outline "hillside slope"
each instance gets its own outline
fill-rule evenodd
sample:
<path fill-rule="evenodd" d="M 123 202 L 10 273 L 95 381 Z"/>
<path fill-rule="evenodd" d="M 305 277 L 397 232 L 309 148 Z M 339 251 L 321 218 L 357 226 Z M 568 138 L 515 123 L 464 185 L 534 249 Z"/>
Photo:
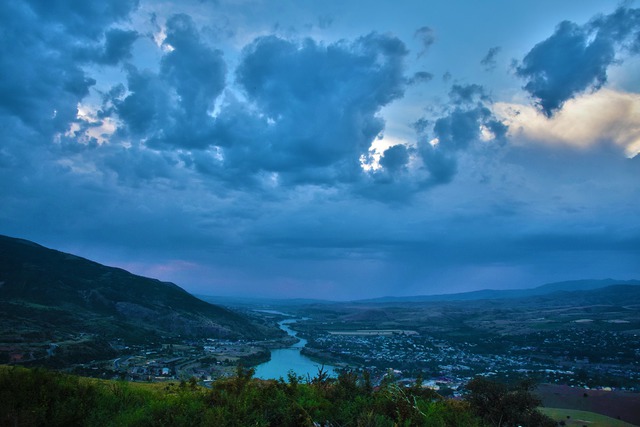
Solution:
<path fill-rule="evenodd" d="M 60 340 L 80 334 L 90 334 L 106 339 L 122 338 L 129 342 L 145 342 L 160 337 L 196 337 L 260 339 L 273 332 L 264 326 L 258 325 L 241 315 L 224 308 L 200 300 L 174 284 L 135 275 L 121 269 L 109 267 L 72 255 L 46 248 L 29 241 L 0 236 L 0 321 L 3 326 L 0 332 L 0 342 L 19 342 L 43 340 Z"/>

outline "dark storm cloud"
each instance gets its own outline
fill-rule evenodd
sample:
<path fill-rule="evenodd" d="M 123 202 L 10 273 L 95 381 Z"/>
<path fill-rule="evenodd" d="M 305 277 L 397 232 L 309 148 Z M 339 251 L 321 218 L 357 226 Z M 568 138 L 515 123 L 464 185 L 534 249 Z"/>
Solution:
<path fill-rule="evenodd" d="M 172 117 L 173 107 L 169 91 L 164 82 L 159 76 L 149 71 L 141 71 L 130 65 L 127 72 L 127 88 L 131 93 L 122 100 L 116 99 L 112 100 L 119 116 L 126 125 L 130 134 L 136 137 L 146 138 L 149 133 L 151 138 L 157 133 L 163 137 L 165 133 L 165 128 L 171 128 L 173 121 Z M 110 90 L 110 94 L 119 94 L 125 92 L 119 86 Z"/>
<path fill-rule="evenodd" d="M 380 167 L 372 169 L 366 179 L 354 186 L 355 193 L 370 199 L 378 200 L 393 205 L 403 205 L 411 203 L 417 194 L 435 187 L 451 183 L 460 171 L 459 158 L 463 156 L 475 156 L 482 152 L 480 141 L 484 140 L 495 146 L 501 146 L 506 140 L 508 127 L 495 117 L 490 108 L 492 103 L 483 86 L 475 84 L 462 85 L 456 84 L 451 87 L 449 99 L 440 116 L 434 120 L 420 118 L 412 125 L 418 135 L 417 144 L 408 146 L 403 144 L 391 146 L 382 152 L 378 161 Z M 375 164 L 372 154 L 366 163 Z"/>
<path fill-rule="evenodd" d="M 327 45 L 320 44 L 311 39 L 291 40 L 270 36 L 258 38 L 244 48 L 234 78 L 244 94 L 240 100 L 230 91 L 226 92 L 215 116 L 211 114 L 216 100 L 225 88 L 226 67 L 221 52 L 204 44 L 191 18 L 185 15 L 175 15 L 168 20 L 165 44 L 171 50 L 162 57 L 159 74 L 129 66 L 126 97 L 122 90 L 114 90 L 107 100 L 126 126 L 119 135 L 133 137 L 151 148 L 162 150 L 187 149 L 184 159 L 186 165 L 235 186 L 255 185 L 267 179 L 278 185 L 331 184 L 357 180 L 362 173 L 359 161 L 361 155 L 367 152 L 371 143 L 384 129 L 384 121 L 377 115 L 381 107 L 402 96 L 407 82 L 403 72 L 403 60 L 408 51 L 398 38 L 373 33 L 351 42 L 343 41 Z"/>
<path fill-rule="evenodd" d="M 640 9 L 634 9 L 622 7 L 608 15 L 600 15 L 591 20 L 587 27 L 612 40 L 620 44 L 623 49 L 635 54 L 640 53 Z"/>
<path fill-rule="evenodd" d="M 94 62 L 103 65 L 115 65 L 124 60 L 131 58 L 131 50 L 134 43 L 140 35 L 135 31 L 129 31 L 118 29 L 110 29 L 105 33 L 103 43 L 101 46 L 93 44 L 86 44 L 78 48 L 74 53 L 74 59 L 80 63 Z"/>
<path fill-rule="evenodd" d="M 271 36 L 259 38 L 245 48 L 235 78 L 243 89 L 248 100 L 257 107 L 255 111 L 236 103 L 235 108 L 223 108 L 216 121 L 216 145 L 223 147 L 224 167 L 278 173 L 282 183 L 326 183 L 352 181 L 362 174 L 358 158 L 368 150 L 371 143 L 384 128 L 384 122 L 377 114 L 381 107 L 402 96 L 406 82 L 403 73 L 403 59 L 407 52 L 403 43 L 396 38 L 373 33 L 351 42 L 343 41 L 325 46 L 307 38 L 299 42 Z M 247 133 L 237 123 L 246 123 L 251 132 Z"/>
<path fill-rule="evenodd" d="M 435 31 L 431 28 L 427 26 L 425 26 L 416 30 L 414 34 L 414 38 L 418 39 L 421 45 L 421 48 L 417 55 L 419 57 L 420 57 L 426 54 L 431 46 L 435 43 L 436 39 L 435 35 Z"/>
<path fill-rule="evenodd" d="M 424 71 L 420 71 L 415 73 L 412 77 L 408 79 L 407 83 L 410 85 L 418 84 L 422 83 L 426 83 L 432 80 L 434 76 L 432 75 L 434 74 Z"/>
<path fill-rule="evenodd" d="M 451 181 L 455 175 L 458 167 L 456 157 L 457 153 L 468 150 L 471 144 L 481 140 L 483 128 L 490 132 L 493 139 L 500 143 L 506 139 L 507 127 L 495 117 L 489 108 L 491 101 L 481 85 L 470 84 L 468 85 L 453 85 L 449 93 L 451 109 L 443 116 L 435 120 L 433 127 L 433 137 L 437 142 L 433 144 L 429 141 L 430 137 L 424 133 L 424 126 L 420 126 L 423 132 L 417 131 L 422 134 L 418 142 L 418 151 L 430 175 L 428 184 L 445 184 Z"/>
<path fill-rule="evenodd" d="M 452 103 L 456 105 L 477 103 L 491 101 L 485 91 L 482 85 L 475 84 L 470 84 L 464 85 L 454 84 L 449 92 L 449 96 Z"/>
<path fill-rule="evenodd" d="M 451 152 L 466 149 L 470 143 L 479 139 L 480 133 L 480 126 L 491 120 L 491 113 L 489 109 L 483 106 L 479 106 L 475 108 L 469 109 L 456 108 L 446 116 L 436 120 L 433 131 L 438 141 L 438 145 L 442 151 Z"/>
<path fill-rule="evenodd" d="M 134 31 L 126 31 L 118 29 L 111 29 L 106 34 L 104 52 L 98 60 L 100 62 L 110 65 L 114 65 L 123 60 L 131 58 L 131 50 L 133 43 L 138 39 L 138 33 Z"/>
<path fill-rule="evenodd" d="M 207 127 L 210 121 L 209 112 L 212 108 L 215 100 L 222 92 L 225 86 L 226 66 L 220 50 L 215 50 L 203 44 L 191 18 L 186 15 L 177 15 L 170 18 L 167 22 L 167 35 L 165 43 L 174 49 L 164 56 L 161 63 L 161 77 L 167 81 L 176 92 L 179 98 L 180 114 L 182 133 L 188 128 L 188 135 L 193 137 L 193 141 L 187 142 L 188 138 L 181 139 L 185 144 L 198 146 L 206 142 L 198 137 Z"/>
<path fill-rule="evenodd" d="M 132 135 L 145 140 L 148 147 L 163 148 L 205 148 L 211 143 L 213 122 L 210 112 L 216 99 L 225 87 L 226 65 L 222 57 L 222 52 L 212 48 L 203 43 L 193 21 L 189 16 L 181 14 L 172 16 L 167 22 L 165 45 L 170 51 L 162 57 L 159 75 L 145 70 L 141 71 L 131 65 L 128 69 L 128 89 L 130 93 L 123 100 L 116 97 L 112 100 L 118 114 L 125 124 L 128 132 Z"/>
<path fill-rule="evenodd" d="M 430 175 L 428 183 L 432 185 L 437 185 L 446 184 L 452 181 L 457 172 L 457 161 L 454 156 L 450 155 L 444 150 L 433 146 L 428 142 L 422 142 L 419 146 L 419 151 L 425 166 Z"/>
<path fill-rule="evenodd" d="M 136 13 L 137 1 L 107 0 L 0 0 L 0 232 L 30 239 L 56 248 L 128 268 L 138 263 L 138 272 L 209 293 L 269 293 L 273 296 L 361 297 L 368 294 L 445 291 L 450 282 L 472 287 L 514 284 L 509 269 L 529 268 L 532 285 L 542 282 L 540 274 L 608 274 L 612 271 L 638 273 L 638 227 L 627 219 L 637 217 L 639 156 L 627 162 L 616 149 L 608 153 L 538 144 L 522 139 L 502 151 L 497 142 L 505 138 L 507 128 L 492 115 L 490 91 L 478 85 L 456 84 L 446 66 L 474 68 L 483 53 L 469 32 L 435 52 L 433 31 L 427 27 L 407 36 L 420 57 L 438 53 L 438 65 L 409 64 L 413 73 L 406 75 L 407 47 L 397 38 L 376 33 L 333 43 L 313 40 L 287 30 L 330 11 L 333 16 L 350 16 L 331 6 L 310 14 L 284 6 L 278 18 L 255 2 L 221 2 L 215 11 L 196 2 L 148 2 Z M 576 29 L 586 46 L 611 40 L 617 55 L 638 53 L 637 10 L 624 7 Z M 324 21 L 324 40 L 351 37 L 357 27 Z M 417 93 L 386 110 L 411 85 L 429 82 L 434 86 L 420 106 Z M 559 73 L 548 58 L 536 58 L 522 85 L 547 72 Z M 245 38 L 263 31 L 279 18 L 286 37 Z M 415 121 L 417 143 L 406 133 L 405 121 Z M 381 151 L 369 151 L 373 141 L 385 146 L 391 141 L 404 141 Z M 402 35 L 404 19 L 384 28 Z M 493 87 L 495 93 L 509 93 L 506 79 Z M 451 92 L 442 101 L 440 75 Z M 186 266 L 182 273 L 170 273 L 173 263 Z M 202 15 L 172 15 L 174 10 L 188 10 Z M 465 82 L 464 70 L 450 69 Z M 319 33 L 317 24 L 303 31 Z M 387 130 L 383 116 L 393 121 Z"/>
<path fill-rule="evenodd" d="M 32 10 L 40 18 L 42 23 L 57 24 L 63 26 L 67 33 L 77 36 L 97 39 L 101 37 L 103 31 L 113 23 L 127 17 L 139 4 L 139 0 L 116 0 L 102 1 L 68 0 L 45 1 L 39 0 L 26 0 Z"/>
<path fill-rule="evenodd" d="M 457 171 L 457 161 L 455 156 L 458 151 L 466 150 L 472 142 L 479 141 L 480 133 L 480 126 L 490 120 L 491 112 L 485 107 L 480 106 L 470 109 L 465 109 L 457 107 L 447 115 L 436 120 L 434 125 L 433 132 L 438 141 L 436 145 L 424 140 L 419 142 L 419 152 L 426 167 L 430 174 L 429 183 L 434 184 L 445 184 L 451 182 Z"/>
<path fill-rule="evenodd" d="M 555 33 L 548 39 L 536 45 L 525 57 L 521 65 L 517 69 L 517 75 L 529 80 L 524 87 L 534 98 L 545 115 L 550 116 L 563 105 L 566 100 L 570 99 L 576 94 L 588 89 L 599 89 L 607 80 L 607 68 L 615 60 L 615 51 L 613 43 L 608 38 L 596 37 L 593 41 L 589 41 L 590 33 L 587 29 L 565 20 L 557 28 Z"/>
<path fill-rule="evenodd" d="M 177 179 L 176 167 L 177 161 L 166 153 L 134 147 L 126 149 L 122 147 L 114 147 L 104 153 L 103 164 L 115 172 L 119 183 L 134 188 L 139 188 L 145 184 L 160 178 L 170 179 L 175 182 Z"/>
<path fill-rule="evenodd" d="M 188 15 L 173 15 L 167 22 L 166 27 L 167 36 L 164 43 L 173 49 L 163 57 L 161 65 L 161 75 L 174 87 L 187 114 L 194 114 L 209 109 L 214 100 L 223 90 L 225 83 L 226 66 L 222 59 L 222 51 L 214 50 L 203 44 L 193 21 Z"/>
<path fill-rule="evenodd" d="M 486 55 L 481 59 L 480 64 L 483 65 L 486 71 L 490 71 L 496 68 L 497 64 L 496 57 L 502 49 L 498 46 L 489 49 Z"/>
<path fill-rule="evenodd" d="M 409 149 L 404 145 L 400 144 L 391 147 L 384 151 L 382 156 L 380 160 L 380 164 L 383 168 L 391 173 L 396 173 L 400 171 L 405 170 L 409 161 Z"/>
<path fill-rule="evenodd" d="M 80 142 L 69 133 L 71 127 L 84 131 L 96 125 L 78 119 L 78 107 L 96 82 L 92 74 L 97 68 L 111 72 L 105 65 L 116 65 L 129 57 L 137 33 L 117 28 L 138 5 L 135 1 L 86 2 L 82 1 L 18 1 L 9 0 L 0 2 L 0 124 L 3 130 L 0 151 L 0 197 L 3 207 L 1 223 L 21 234 L 31 230 L 36 233 L 48 230 L 62 237 L 72 229 L 82 231 L 79 224 L 95 216 L 96 206 L 105 207 L 112 199 L 111 188 L 108 183 L 94 181 L 90 173 L 95 163 L 91 156 L 97 154 L 95 139 Z M 80 157 L 84 149 L 88 154 L 85 158 Z M 81 168 L 75 170 L 74 160 Z"/>
<path fill-rule="evenodd" d="M 412 125 L 413 129 L 418 133 L 416 134 L 422 135 L 426 134 L 430 125 L 431 125 L 431 121 L 423 117 L 415 121 Z"/>
<path fill-rule="evenodd" d="M 20 120 L 46 137 L 51 137 L 54 133 L 64 131 L 76 118 L 78 104 L 87 94 L 96 81 L 86 73 L 85 67 L 96 63 L 113 65 L 127 57 L 136 33 L 109 28 L 111 25 L 124 18 L 136 7 L 137 1 L 90 2 L 70 1 L 44 2 L 34 0 L 29 2 L 4 1 L 0 3 L 0 19 L 1 23 L 0 40 L 3 47 L 0 51 L 0 112 Z"/>
<path fill-rule="evenodd" d="M 544 114 L 549 117 L 562 107 L 564 102 L 587 90 L 599 90 L 607 81 L 607 70 L 609 66 L 620 61 L 615 54 L 622 49 L 632 53 L 638 53 L 640 45 L 640 9 L 630 9 L 622 7 L 609 15 L 598 16 L 587 24 L 581 26 L 568 21 L 560 23 L 552 36 L 533 47 L 516 68 L 516 74 L 527 81 L 524 88 L 533 98 Z"/>
<path fill-rule="evenodd" d="M 327 101 L 334 100 L 339 96 L 355 99 L 342 109 L 355 108 L 366 111 L 376 111 L 381 106 L 403 95 L 402 60 L 407 52 L 403 43 L 394 37 L 372 33 L 351 43 L 340 42 L 326 46 L 317 43 L 311 39 L 304 40 L 300 44 L 272 36 L 259 38 L 245 48 L 243 60 L 237 71 L 237 79 L 250 97 L 258 103 L 264 112 L 271 115 L 290 114 L 295 107 L 316 108 L 313 101 L 324 101 L 320 109 L 327 109 Z M 347 97 L 339 93 L 345 90 L 349 92 Z"/>

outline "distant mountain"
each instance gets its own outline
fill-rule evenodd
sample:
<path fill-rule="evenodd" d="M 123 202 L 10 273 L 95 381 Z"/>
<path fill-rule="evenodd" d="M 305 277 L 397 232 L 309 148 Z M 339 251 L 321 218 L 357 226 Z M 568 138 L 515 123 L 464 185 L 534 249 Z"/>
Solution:
<path fill-rule="evenodd" d="M 561 292 L 586 291 L 599 289 L 617 285 L 626 285 L 633 286 L 640 285 L 640 280 L 629 280 L 601 279 L 599 280 L 578 280 L 549 283 L 534 288 L 505 290 L 499 290 L 487 289 L 460 293 L 429 295 L 405 296 L 388 296 L 376 298 L 346 301 L 340 301 L 298 298 L 290 299 L 236 297 L 197 295 L 200 299 L 230 307 L 258 309 L 265 308 L 279 308 L 284 309 L 288 307 L 332 305 L 338 303 L 369 304 L 403 302 L 443 302 L 511 299 L 541 296 Z"/>
<path fill-rule="evenodd" d="M 598 289 L 616 285 L 640 285 L 640 280 L 618 280 L 607 278 L 609 279 L 595 280 L 581 280 L 557 282 L 543 285 L 531 290 L 539 293 L 536 294 L 542 294 L 560 291 L 581 291 Z"/>
<path fill-rule="evenodd" d="M 551 283 L 528 289 L 502 290 L 494 290 L 488 289 L 461 293 L 433 295 L 395 297 L 390 296 L 356 301 L 366 303 L 418 302 L 457 301 L 489 300 L 498 299 L 508 299 L 547 295 L 558 292 L 586 291 L 598 289 L 616 285 L 628 285 L 633 286 L 640 285 L 640 280 L 625 280 L 603 279 L 601 280 L 581 280 L 557 282 Z"/>
<path fill-rule="evenodd" d="M 121 269 L 109 267 L 69 254 L 49 249 L 29 241 L 4 236 L 0 237 L 0 345 L 21 342 L 41 342 L 77 339 L 79 334 L 107 340 L 122 338 L 128 343 L 140 343 L 161 338 L 194 337 L 262 339 L 276 331 L 255 323 L 242 315 L 198 299 L 174 284 L 135 275 Z"/>
<path fill-rule="evenodd" d="M 544 305 L 550 306 L 554 304 L 566 306 L 569 301 L 572 306 L 592 306 L 599 305 L 632 307 L 633 306 L 640 307 L 640 283 L 618 283 L 617 280 L 614 284 L 582 290 L 576 289 L 569 289 L 552 292 L 542 295 L 536 295 L 529 298 L 525 297 L 530 301 Z"/>
<path fill-rule="evenodd" d="M 271 298 L 236 297 L 230 296 L 195 295 L 199 298 L 205 301 L 231 307 L 238 307 L 256 309 L 275 307 L 295 306 L 317 304 L 331 304 L 335 302 L 333 301 L 316 299 L 300 298 L 281 299 Z"/>

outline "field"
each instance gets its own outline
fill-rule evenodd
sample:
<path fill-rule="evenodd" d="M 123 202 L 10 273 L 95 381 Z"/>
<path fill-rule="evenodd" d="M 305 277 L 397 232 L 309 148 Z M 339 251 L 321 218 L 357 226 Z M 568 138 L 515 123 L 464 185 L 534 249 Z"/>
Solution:
<path fill-rule="evenodd" d="M 593 427 L 632 427 L 635 425 L 599 414 L 591 412 L 585 411 L 556 408 L 540 408 L 540 411 L 557 422 L 564 421 L 564 425 L 580 427 L 584 426 Z"/>
<path fill-rule="evenodd" d="M 619 419 L 630 423 L 633 425 L 640 425 L 640 394 L 620 391 L 588 390 L 558 385 L 545 384 L 538 387 L 536 391 L 541 398 L 544 406 L 547 408 L 555 408 L 559 407 L 571 409 L 562 409 L 562 411 L 583 411 L 605 415 L 617 420 Z"/>

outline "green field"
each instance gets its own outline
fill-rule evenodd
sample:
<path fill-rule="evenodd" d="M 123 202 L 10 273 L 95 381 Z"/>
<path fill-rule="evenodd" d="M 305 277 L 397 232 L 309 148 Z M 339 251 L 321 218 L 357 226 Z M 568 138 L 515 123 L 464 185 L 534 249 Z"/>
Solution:
<path fill-rule="evenodd" d="M 592 412 L 558 408 L 539 408 L 540 411 L 551 418 L 556 421 L 564 421 L 566 426 L 573 426 L 604 427 L 633 427 L 635 425 L 622 421 L 603 415 Z"/>

